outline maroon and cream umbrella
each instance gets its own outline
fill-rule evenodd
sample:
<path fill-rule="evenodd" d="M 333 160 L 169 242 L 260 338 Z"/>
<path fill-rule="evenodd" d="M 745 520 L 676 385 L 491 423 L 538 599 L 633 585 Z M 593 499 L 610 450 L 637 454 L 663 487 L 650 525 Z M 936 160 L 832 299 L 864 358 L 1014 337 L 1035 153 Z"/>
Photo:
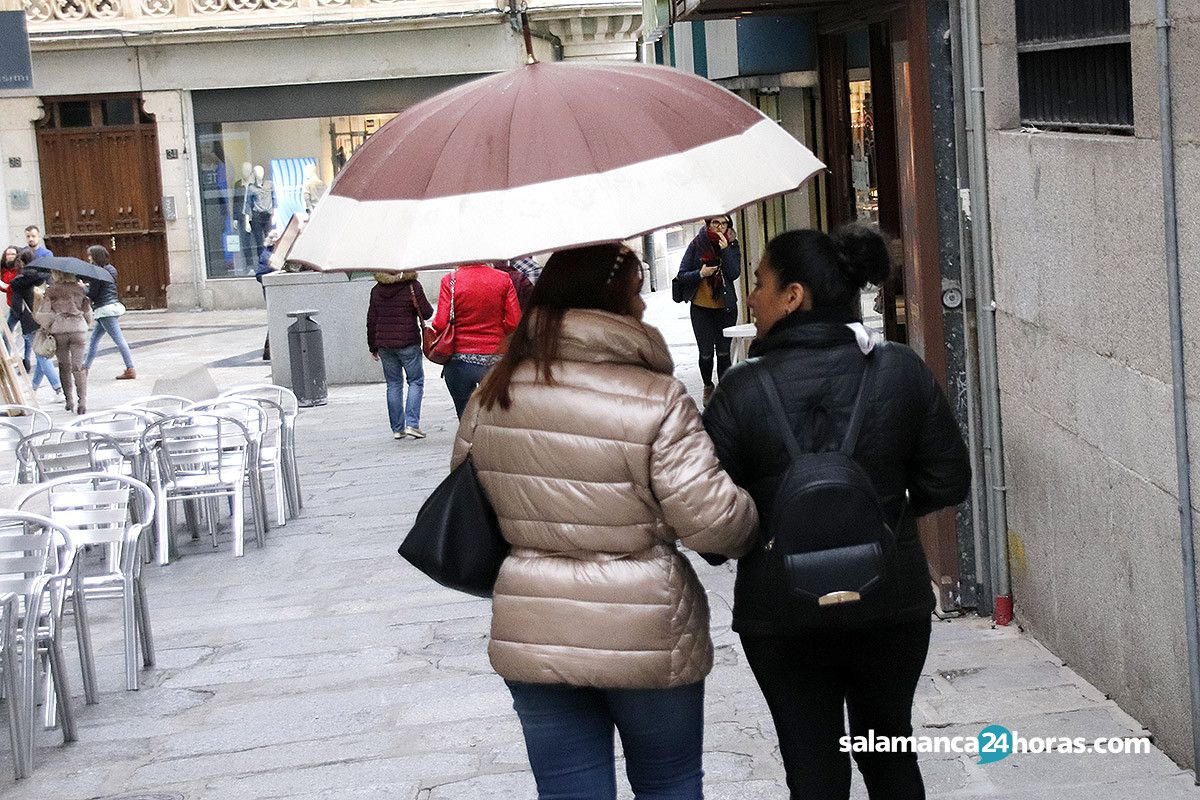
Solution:
<path fill-rule="evenodd" d="M 468 83 L 413 106 L 391 120 L 354 153 L 319 204 L 287 258 L 325 270 L 405 270 L 505 259 L 572 246 L 624 239 L 676 224 L 728 212 L 762 199 L 796 189 L 824 166 L 797 140 L 751 105 L 705 79 L 669 68 L 612 62 L 536 63 Z"/>

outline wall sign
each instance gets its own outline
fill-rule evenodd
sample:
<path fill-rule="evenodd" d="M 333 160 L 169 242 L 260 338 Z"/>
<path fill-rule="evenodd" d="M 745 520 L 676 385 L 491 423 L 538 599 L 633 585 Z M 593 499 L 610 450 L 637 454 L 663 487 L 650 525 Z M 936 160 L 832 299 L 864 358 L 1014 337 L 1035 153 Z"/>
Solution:
<path fill-rule="evenodd" d="M 28 89 L 33 87 L 32 68 L 25 10 L 0 11 L 0 89 Z"/>
<path fill-rule="evenodd" d="M 171 148 L 173 149 L 165 149 L 165 158 L 168 160 L 179 160 L 179 153 L 178 149 Z"/>

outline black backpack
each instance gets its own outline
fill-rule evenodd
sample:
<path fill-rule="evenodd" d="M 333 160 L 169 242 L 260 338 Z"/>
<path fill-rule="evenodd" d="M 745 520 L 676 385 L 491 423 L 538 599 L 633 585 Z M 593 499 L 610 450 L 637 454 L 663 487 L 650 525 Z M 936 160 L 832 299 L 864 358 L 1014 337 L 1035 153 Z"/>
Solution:
<path fill-rule="evenodd" d="M 853 457 L 874 380 L 877 358 L 868 353 L 849 426 L 840 449 L 829 452 L 804 453 L 791 427 L 776 385 L 764 367 L 756 371 L 768 403 L 768 408 L 782 430 L 791 462 L 779 482 L 769 519 L 762 520 L 767 555 L 781 560 L 788 590 L 794 597 L 826 608 L 858 601 L 880 586 L 897 538 L 887 523 L 879 495 L 868 474 Z M 899 518 L 904 519 L 907 500 Z"/>

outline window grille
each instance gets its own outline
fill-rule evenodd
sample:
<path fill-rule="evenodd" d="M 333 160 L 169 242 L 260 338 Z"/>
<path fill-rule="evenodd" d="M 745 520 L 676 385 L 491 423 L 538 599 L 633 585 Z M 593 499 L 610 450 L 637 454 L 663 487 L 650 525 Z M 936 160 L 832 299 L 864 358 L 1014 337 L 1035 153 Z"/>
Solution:
<path fill-rule="evenodd" d="M 1023 124 L 1042 128 L 1132 134 L 1134 126 L 1130 34 L 1129 0 L 1016 0 L 1017 40 L 1021 116 Z"/>

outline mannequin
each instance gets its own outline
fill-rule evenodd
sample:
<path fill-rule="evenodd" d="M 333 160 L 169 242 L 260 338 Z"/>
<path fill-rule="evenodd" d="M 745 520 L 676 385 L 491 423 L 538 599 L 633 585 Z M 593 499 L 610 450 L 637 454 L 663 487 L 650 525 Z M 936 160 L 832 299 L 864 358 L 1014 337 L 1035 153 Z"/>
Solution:
<path fill-rule="evenodd" d="M 318 200 L 322 197 L 326 190 L 326 183 L 318 176 L 316 164 L 307 164 L 304 169 L 304 180 L 302 194 L 302 198 L 306 213 L 310 215 Z"/>
<path fill-rule="evenodd" d="M 253 264 L 257 265 L 267 232 L 271 229 L 275 205 L 272 181 L 265 179 L 265 169 L 259 164 L 253 168 L 251 182 L 247 185 L 242 212 L 245 230 L 250 233 L 253 240 Z"/>
<path fill-rule="evenodd" d="M 244 161 L 241 167 L 241 177 L 235 182 L 232 211 L 232 230 L 238 235 L 242 257 L 242 267 L 243 271 L 247 269 L 253 270 L 256 266 L 257 260 L 253 238 L 246 228 L 244 214 L 246 199 L 247 187 L 253 183 L 254 173 L 252 164 Z"/>

